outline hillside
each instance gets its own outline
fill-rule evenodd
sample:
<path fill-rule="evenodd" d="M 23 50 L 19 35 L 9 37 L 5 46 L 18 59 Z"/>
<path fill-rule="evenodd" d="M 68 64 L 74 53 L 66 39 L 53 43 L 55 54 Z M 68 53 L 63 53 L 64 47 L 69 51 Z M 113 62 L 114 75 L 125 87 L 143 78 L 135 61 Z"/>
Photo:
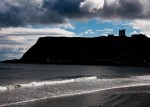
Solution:
<path fill-rule="evenodd" d="M 19 62 L 24 63 L 40 63 L 61 64 L 80 64 L 109 65 L 149 65 L 150 63 L 150 53 L 149 49 L 150 43 L 150 39 L 146 37 L 120 37 L 115 36 L 113 37 L 97 37 L 93 38 L 67 37 L 47 37 L 39 38 L 39 39 L 36 44 L 29 49 L 23 56 L 19 61 Z"/>

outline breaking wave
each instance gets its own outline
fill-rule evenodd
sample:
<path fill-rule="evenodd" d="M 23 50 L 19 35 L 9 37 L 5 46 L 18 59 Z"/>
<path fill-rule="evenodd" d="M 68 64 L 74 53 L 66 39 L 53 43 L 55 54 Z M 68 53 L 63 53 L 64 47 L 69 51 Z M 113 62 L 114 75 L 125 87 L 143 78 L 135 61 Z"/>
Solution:
<path fill-rule="evenodd" d="M 80 77 L 78 77 L 72 78 L 74 77 L 68 78 L 61 78 L 53 80 L 43 81 L 36 82 L 32 82 L 25 84 L 18 84 L 6 86 L 0 86 L 0 95 L 3 96 L 0 100 L 1 101 L 0 106 L 0 107 L 5 106 L 13 105 L 18 104 L 26 103 L 28 102 L 32 102 L 49 98 L 56 98 L 60 97 L 71 96 L 87 94 L 96 92 L 109 90 L 116 89 L 129 88 L 143 86 L 149 87 L 150 85 L 150 81 L 149 76 L 143 76 L 145 75 L 141 76 L 132 76 L 128 78 L 110 78 L 102 78 L 98 76 Z M 15 97 L 15 101 L 14 99 Z"/>
<path fill-rule="evenodd" d="M 0 91 L 13 90 L 13 89 L 22 88 L 23 88 L 38 87 L 48 85 L 50 85 L 63 84 L 77 82 L 88 81 L 93 80 L 98 78 L 96 76 L 93 76 L 89 77 L 83 77 L 68 79 L 62 79 L 52 80 L 46 81 L 36 82 L 32 82 L 25 84 L 18 84 L 6 86 L 0 86 Z"/>

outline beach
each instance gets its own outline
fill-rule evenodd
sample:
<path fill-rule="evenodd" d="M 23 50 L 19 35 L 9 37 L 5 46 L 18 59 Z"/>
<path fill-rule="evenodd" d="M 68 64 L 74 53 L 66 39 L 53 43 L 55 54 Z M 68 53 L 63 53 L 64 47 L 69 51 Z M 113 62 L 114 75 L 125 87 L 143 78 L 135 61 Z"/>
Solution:
<path fill-rule="evenodd" d="M 134 87 L 116 88 L 112 89 L 108 89 L 91 93 L 79 95 L 76 95 L 64 96 L 57 98 L 50 98 L 38 100 L 13 104 L 11 104 L 3 107 L 149 107 L 150 105 L 150 86 L 132 86 Z"/>
<path fill-rule="evenodd" d="M 4 64 L 0 66 L 1 71 L 0 72 L 0 107 L 144 107 L 149 107 L 150 97 L 150 72 L 149 74 L 150 68 L 148 67 L 136 67 L 98 66 L 73 65 L 55 65 L 23 64 L 19 65 L 15 64 Z"/>

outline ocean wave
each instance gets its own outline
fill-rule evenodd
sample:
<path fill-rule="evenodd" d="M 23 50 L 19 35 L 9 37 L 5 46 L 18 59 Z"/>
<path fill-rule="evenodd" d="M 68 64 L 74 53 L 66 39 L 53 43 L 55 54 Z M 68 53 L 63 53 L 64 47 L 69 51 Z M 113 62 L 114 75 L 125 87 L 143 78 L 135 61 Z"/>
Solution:
<path fill-rule="evenodd" d="M 107 77 L 103 78 L 103 76 L 84 76 L 72 77 L 60 78 L 51 80 L 43 81 L 33 81 L 29 83 L 21 84 L 15 84 L 4 86 L 0 86 L 0 93 L 1 91 L 12 90 L 20 88 L 26 88 L 39 87 L 49 85 L 67 84 L 68 83 L 83 82 L 87 82 L 93 80 L 93 81 L 96 80 L 101 80 L 98 82 L 109 81 L 123 81 L 121 82 L 125 81 L 126 83 L 131 82 L 135 82 L 133 83 L 137 85 L 142 84 L 149 84 L 150 79 L 150 75 L 145 75 L 141 76 L 132 76 L 128 78 L 108 78 L 110 77 L 106 78 Z"/>
<path fill-rule="evenodd" d="M 69 79 L 62 79 L 52 80 L 46 81 L 36 82 L 32 82 L 25 84 L 18 84 L 6 86 L 0 86 L 0 91 L 13 90 L 14 89 L 23 88 L 38 87 L 46 85 L 50 85 L 63 84 L 77 82 L 79 82 L 88 81 L 93 80 L 98 78 L 95 76 L 92 76 L 88 77 L 81 77 Z"/>
<path fill-rule="evenodd" d="M 131 89 L 136 92 L 145 92 L 145 91 L 144 90 L 148 88 L 146 87 L 150 87 L 150 82 L 145 81 L 145 79 L 139 80 L 139 78 L 137 76 L 128 78 L 117 78 L 109 79 L 99 78 L 96 76 L 91 76 L 87 77 L 81 76 L 80 77 L 62 78 L 57 79 L 53 80 L 36 82 L 32 82 L 25 84 L 19 84 L 7 86 L 0 86 L 0 90 L 4 92 L 1 92 L 1 97 L 2 95 L 0 102 L 0 107 L 3 106 L 7 106 L 12 105 L 25 103 L 37 101 L 42 100 L 49 98 L 56 98 L 69 96 L 73 96 L 87 94 L 103 91 L 107 91 L 111 92 L 114 90 L 122 91 L 127 92 Z M 11 90 L 9 93 L 5 90 Z M 137 88 L 139 87 L 144 87 L 142 88 Z M 13 101 L 15 97 L 15 99 L 17 100 Z M 150 90 L 146 91 L 147 92 L 150 92 L 148 91 Z"/>
<path fill-rule="evenodd" d="M 74 96 L 88 94 L 96 93 L 97 92 L 114 90 L 121 89 L 116 92 L 122 92 L 122 90 L 126 89 L 129 90 L 124 93 L 123 94 L 123 95 L 121 93 L 116 96 L 112 98 L 108 99 L 107 103 L 109 103 L 113 100 L 115 101 L 119 99 L 120 100 L 124 100 L 124 95 L 125 96 L 130 94 L 133 95 L 131 94 L 138 94 L 141 92 L 136 91 L 133 93 L 133 90 L 132 93 L 130 93 L 130 87 L 131 89 L 134 88 L 134 90 L 135 90 L 140 87 L 150 87 L 150 84 L 137 84 L 133 85 L 127 85 L 123 86 L 115 87 L 100 89 L 92 90 L 81 92 L 77 92 L 68 94 L 64 94 L 51 97 L 51 98 L 56 98 Z M 4 104 L 0 105 L 0 107 L 5 107 L 9 106 L 16 105 L 22 104 L 21 105 L 25 103 L 34 102 L 38 101 L 43 100 L 49 99 L 50 97 L 42 97 L 44 98 L 40 98 L 29 100 L 23 101 L 10 103 L 8 104 Z M 144 91 L 142 92 L 140 93 L 148 93 L 149 95 L 149 92 Z M 123 97 L 122 99 L 119 98 L 121 96 L 123 96 Z M 110 94 L 111 96 L 111 94 L 113 95 L 111 92 Z M 106 102 L 105 104 L 107 105 Z M 114 91 L 110 91 L 112 92 Z"/>
<path fill-rule="evenodd" d="M 134 78 L 142 80 L 150 80 L 150 75 L 143 75 L 141 76 L 132 76 L 132 78 Z"/>
<path fill-rule="evenodd" d="M 0 86 L 0 91 L 3 91 L 7 90 L 7 87 Z"/>

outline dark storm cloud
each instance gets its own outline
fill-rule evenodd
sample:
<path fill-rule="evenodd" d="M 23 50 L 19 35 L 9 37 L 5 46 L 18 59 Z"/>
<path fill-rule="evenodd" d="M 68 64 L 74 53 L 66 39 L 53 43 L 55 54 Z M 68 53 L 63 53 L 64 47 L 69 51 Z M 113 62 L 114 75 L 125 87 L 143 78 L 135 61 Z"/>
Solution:
<path fill-rule="evenodd" d="M 3 3 L 1 4 L 0 5 L 0 10 L 1 8 L 0 15 L 0 27 L 7 27 L 14 26 L 12 27 L 21 26 L 30 25 L 45 24 L 43 25 L 47 24 L 64 23 L 66 22 L 66 18 L 65 18 L 59 14 L 58 14 L 56 10 L 51 9 L 54 1 L 53 0 L 48 4 L 50 7 L 50 9 L 49 9 L 43 6 L 46 2 L 47 1 L 37 0 L 9 0 L 3 1 L 5 0 L 0 0 Z M 15 1 L 16 3 L 16 4 L 14 3 Z"/>
<path fill-rule="evenodd" d="M 79 6 L 81 0 L 66 0 L 62 2 L 61 0 L 23 0 L 0 0 L 1 4 L 0 5 L 0 27 L 8 27 L 12 26 L 14 27 L 18 26 L 33 25 L 37 25 L 43 24 L 41 25 L 52 24 L 56 24 L 65 23 L 68 21 L 66 21 L 68 17 L 75 17 L 73 16 L 80 17 Z M 14 3 L 15 2 L 17 3 Z"/>
<path fill-rule="evenodd" d="M 136 0 L 123 0 L 119 1 L 119 8 L 117 9 L 118 11 L 117 10 L 118 14 L 119 15 L 123 17 L 127 17 L 128 19 L 128 17 L 132 18 L 136 17 L 134 18 L 139 17 L 141 17 L 142 14 L 140 13 L 143 13 L 144 10 L 143 6 L 140 1 Z"/>
<path fill-rule="evenodd" d="M 52 2 L 50 1 L 49 0 L 50 3 L 44 2 L 44 7 L 49 9 L 50 10 L 54 10 L 60 14 L 67 17 L 80 17 L 78 16 L 80 13 L 80 7 L 79 9 L 80 2 L 83 0 L 62 0 L 64 1 L 60 0 L 56 0 L 54 4 L 52 5 L 54 6 L 49 7 L 48 3 L 49 4 Z"/>
<path fill-rule="evenodd" d="M 67 19 L 71 19 L 80 20 L 97 17 L 111 19 L 111 18 L 132 19 L 149 19 L 150 17 L 150 5 L 149 0 L 97 0 L 93 1 L 87 0 L 0 0 L 0 27 L 15 27 L 19 26 L 36 25 L 45 25 L 54 24 L 67 23 Z M 102 8 L 97 7 L 91 5 L 95 5 L 95 1 L 102 3 L 104 2 L 104 4 Z M 84 10 L 81 6 L 81 2 L 83 6 L 84 4 Z M 90 11 L 86 11 L 85 9 L 89 9 Z M 92 12 L 91 10 L 92 8 L 93 10 Z"/>
<path fill-rule="evenodd" d="M 107 1 L 110 2 L 107 0 L 106 1 L 106 5 L 105 3 L 104 8 L 102 13 L 104 14 L 100 15 L 105 18 L 114 18 L 112 17 L 118 18 L 116 17 L 123 19 L 149 19 L 150 17 L 149 11 L 150 7 L 150 4 L 148 0 L 114 0 L 114 2 L 109 5 L 108 6 Z"/>

